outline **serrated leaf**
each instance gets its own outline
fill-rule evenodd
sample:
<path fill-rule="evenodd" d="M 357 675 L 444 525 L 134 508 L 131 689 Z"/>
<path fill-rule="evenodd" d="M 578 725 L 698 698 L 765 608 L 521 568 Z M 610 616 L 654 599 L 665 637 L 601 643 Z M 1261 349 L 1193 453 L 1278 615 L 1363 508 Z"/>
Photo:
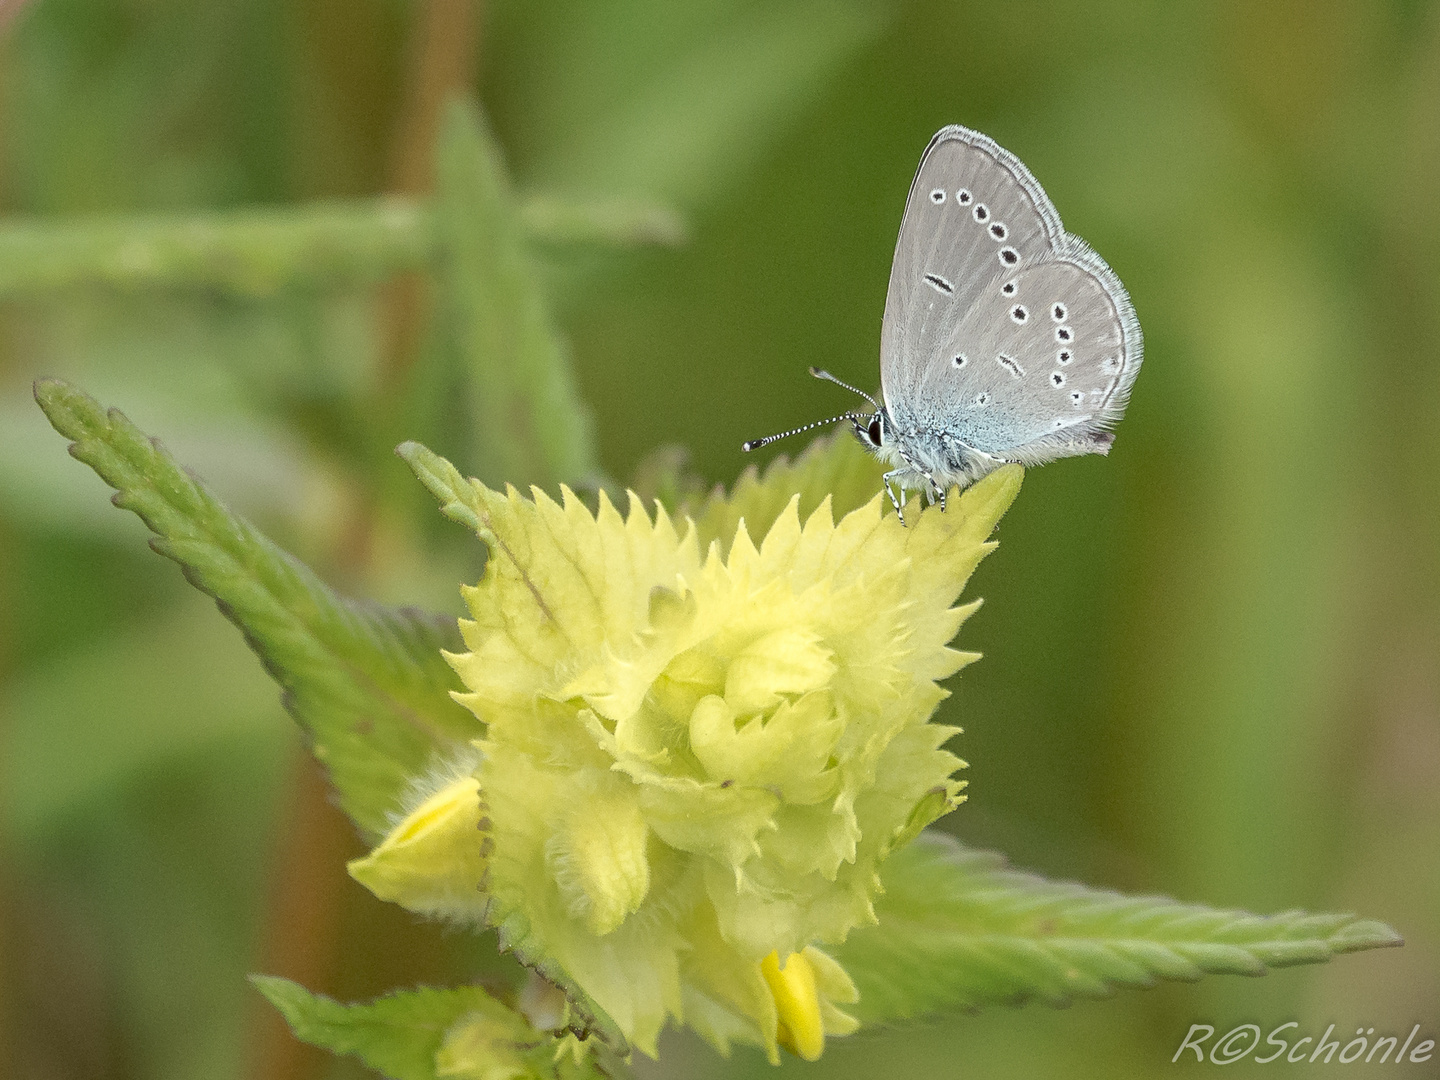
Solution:
<path fill-rule="evenodd" d="M 307 990 L 288 979 L 252 975 L 251 982 L 281 1012 L 297 1038 L 337 1054 L 352 1055 L 393 1080 L 571 1080 L 601 1075 L 592 1059 L 556 1058 L 557 1037 L 533 1029 L 524 1017 L 477 986 L 442 989 L 426 988 L 393 992 L 369 1003 L 345 1004 Z"/>
<path fill-rule="evenodd" d="M 683 504 L 681 510 L 693 518 L 702 549 L 716 538 L 727 547 L 741 518 L 752 536 L 764 536 L 794 494 L 800 494 L 799 519 L 806 520 L 828 494 L 832 500 L 832 513 L 836 520 L 869 502 L 881 489 L 881 478 L 887 467 L 865 450 L 848 430 L 843 429 L 818 438 L 793 460 L 782 455 L 769 463 L 762 472 L 755 465 L 746 469 L 728 492 L 720 487 L 704 498 Z"/>
<path fill-rule="evenodd" d="M 73 440 L 70 454 L 89 465 L 115 490 L 114 505 L 134 511 L 156 535 L 150 546 L 180 564 L 188 580 L 211 597 L 237 627 L 282 688 L 285 705 L 307 733 L 313 752 L 327 769 L 347 813 L 368 835 L 381 836 L 406 787 L 436 756 L 453 752 L 480 733 L 477 720 L 447 696 L 458 684 L 439 651 L 459 646 L 455 622 L 416 611 L 387 608 L 337 595 L 310 570 L 230 511 L 197 479 L 178 466 L 160 444 L 148 438 L 116 409 L 106 411 L 93 399 L 58 379 L 37 382 L 36 398 L 57 431 Z"/>
<path fill-rule="evenodd" d="M 448 106 L 439 140 L 434 221 L 438 251 L 439 333 L 444 346 L 435 363 L 448 356 L 469 407 L 470 453 L 476 474 L 489 481 L 548 484 L 588 480 L 598 474 L 590 415 L 580 398 L 564 347 L 552 322 L 525 247 L 520 215 L 497 147 L 476 107 L 459 99 Z M 447 382 L 424 371 L 420 374 L 440 386 Z"/>
<path fill-rule="evenodd" d="M 927 832 L 882 865 L 885 894 L 876 902 L 877 925 L 856 930 L 843 945 L 830 948 L 860 989 L 860 1003 L 850 1010 L 864 1023 L 893 1021 L 996 1004 L 1020 1004 L 1034 999 L 1060 1007 L 1079 997 L 1107 997 L 1119 986 L 1149 986 L 1162 979 L 1189 981 L 1214 973 L 1264 975 L 1271 967 L 1322 962 L 1340 953 L 1402 944 L 1389 926 L 1347 914 L 1311 914 L 1295 911 L 1268 916 L 1182 904 L 1164 897 L 1132 897 L 1071 882 L 1055 882 L 1013 869 L 998 854 L 968 849 L 942 833 Z"/>

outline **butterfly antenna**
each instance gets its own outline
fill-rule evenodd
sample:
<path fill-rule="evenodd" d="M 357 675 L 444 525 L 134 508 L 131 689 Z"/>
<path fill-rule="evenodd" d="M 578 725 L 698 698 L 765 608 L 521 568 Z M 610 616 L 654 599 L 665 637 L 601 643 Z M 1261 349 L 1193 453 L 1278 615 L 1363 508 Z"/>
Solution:
<path fill-rule="evenodd" d="M 870 395 L 839 379 L 827 371 L 811 366 L 808 372 L 815 378 L 829 381 L 866 399 L 879 411 L 881 405 Z"/>
<path fill-rule="evenodd" d="M 804 426 L 788 431 L 748 441 L 742 444 L 742 450 L 747 452 L 755 450 L 778 440 L 822 426 L 832 424 L 838 421 L 857 418 L 857 413 L 847 412 L 838 416 L 813 422 Z"/>

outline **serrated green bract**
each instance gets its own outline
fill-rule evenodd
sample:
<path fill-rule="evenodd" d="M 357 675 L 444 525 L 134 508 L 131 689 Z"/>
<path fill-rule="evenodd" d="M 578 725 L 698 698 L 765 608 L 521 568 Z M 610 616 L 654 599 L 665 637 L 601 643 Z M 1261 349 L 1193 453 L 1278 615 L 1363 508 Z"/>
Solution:
<path fill-rule="evenodd" d="M 1061 1007 L 1078 997 L 1105 997 L 1118 986 L 1149 986 L 1162 979 L 1192 981 L 1208 973 L 1263 974 L 1271 967 L 1322 962 L 1340 953 L 1401 944 L 1399 936 L 1384 924 L 1345 914 L 1284 913 L 1270 917 L 1184 904 L 1162 897 L 1131 897 L 1070 882 L 1054 882 L 1010 868 L 1000 855 L 968 849 L 942 834 L 930 832 L 888 860 L 881 871 L 886 890 L 876 904 L 878 924 L 858 930 L 832 951 L 860 988 L 860 1003 L 851 1011 L 868 1024 L 1034 1000 Z"/>
<path fill-rule="evenodd" d="M 297 1038 L 339 1054 L 352 1055 L 393 1080 L 582 1080 L 614 1074 L 614 1069 L 602 1070 L 589 1049 L 572 1035 L 538 1031 L 520 1014 L 478 987 L 397 991 L 369 1003 L 346 1004 L 312 993 L 292 981 L 275 977 L 252 976 L 251 981 L 284 1016 Z"/>
<path fill-rule="evenodd" d="M 746 469 L 728 492 L 718 488 L 705 498 L 686 502 L 680 510 L 695 521 L 697 536 L 702 547 L 718 539 L 724 552 L 733 538 L 740 519 L 744 519 L 751 536 L 764 535 L 794 497 L 798 497 L 800 519 L 807 519 L 828 496 L 833 514 L 840 517 L 867 504 L 879 489 L 886 466 L 864 449 L 849 430 L 840 430 L 815 440 L 794 459 L 778 456 L 761 471 L 756 465 Z"/>
<path fill-rule="evenodd" d="M 1003 468 L 951 501 L 948 512 L 912 510 L 909 529 L 883 510 L 879 493 L 835 523 L 828 495 L 802 522 L 799 493 L 789 490 L 775 513 L 773 492 L 742 485 L 743 509 L 733 533 L 703 547 L 694 527 L 632 502 L 624 516 L 602 494 L 594 514 L 566 489 L 561 500 L 493 491 L 415 444 L 400 450 L 454 518 L 474 526 L 492 550 L 483 580 L 464 592 L 473 618 L 461 624 L 467 650 L 450 658 L 468 689 L 457 697 L 487 725 L 478 777 L 486 807 L 488 868 L 475 909 L 528 957 L 552 960 L 640 1048 L 653 1055 L 656 1036 L 669 1017 L 690 1023 L 723 1049 L 736 1037 L 775 1049 L 784 1014 L 760 969 L 765 956 L 786 958 L 873 921 L 878 866 L 895 845 L 959 801 L 958 759 L 939 747 L 957 730 L 925 722 L 946 694 L 937 684 L 975 657 L 947 647 L 974 604 L 952 607 L 975 565 L 994 546 L 986 539 L 1019 488 L 1021 469 Z M 826 446 L 800 471 L 837 474 L 849 469 L 844 441 Z M 842 973 L 815 982 L 817 1016 L 850 994 Z M 712 521 L 732 511 L 714 499 Z"/>
<path fill-rule="evenodd" d="M 220 501 L 117 410 L 106 411 L 90 397 L 59 380 L 37 382 L 35 396 L 56 430 L 73 440 L 70 451 L 117 490 L 114 503 L 139 515 L 156 535 L 151 547 L 179 563 L 193 585 L 214 598 L 221 610 L 240 630 L 282 689 L 284 702 L 306 733 L 314 753 L 327 770 L 345 811 L 370 836 L 383 835 L 408 788 L 436 757 L 461 753 L 481 730 L 474 717 L 445 696 L 458 684 L 438 652 L 458 643 L 447 621 L 410 609 L 391 609 L 341 596 Z"/>

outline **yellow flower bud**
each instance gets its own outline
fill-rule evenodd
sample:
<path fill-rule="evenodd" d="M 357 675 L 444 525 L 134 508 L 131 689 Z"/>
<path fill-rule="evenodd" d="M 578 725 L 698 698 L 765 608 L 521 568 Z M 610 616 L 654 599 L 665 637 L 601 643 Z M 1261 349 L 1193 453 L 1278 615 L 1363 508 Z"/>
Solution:
<path fill-rule="evenodd" d="M 808 1061 L 817 1061 L 824 1049 L 824 1031 L 814 970 L 804 953 L 792 953 L 781 966 L 777 952 L 772 952 L 761 962 L 761 971 L 774 998 L 778 1015 L 777 1041 L 787 1049 Z"/>
<path fill-rule="evenodd" d="M 449 918 L 472 919 L 479 915 L 482 904 L 480 889 L 485 874 L 487 837 L 481 831 L 483 812 L 478 781 L 470 775 L 451 780 L 417 805 L 370 854 L 347 864 L 348 873 L 381 899 L 397 903 L 410 910 Z"/>
<path fill-rule="evenodd" d="M 540 1080 L 543 1072 L 532 1068 L 521 1050 L 521 1041 L 528 1034 L 531 1041 L 539 1041 L 535 1033 L 516 1029 L 522 1026 L 507 1022 L 482 1012 L 477 1012 L 461 1018 L 446 1034 L 445 1040 L 435 1055 L 435 1076 L 441 1080 Z"/>

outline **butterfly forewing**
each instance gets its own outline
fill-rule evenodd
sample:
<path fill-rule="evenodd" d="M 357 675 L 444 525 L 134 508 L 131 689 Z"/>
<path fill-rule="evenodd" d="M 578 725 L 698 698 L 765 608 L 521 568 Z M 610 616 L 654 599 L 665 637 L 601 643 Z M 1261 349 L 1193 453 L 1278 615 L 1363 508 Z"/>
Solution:
<path fill-rule="evenodd" d="M 1063 235 L 1055 210 L 1023 165 L 986 137 L 958 126 L 938 132 L 923 156 L 908 197 L 891 273 L 882 332 L 881 355 L 882 390 L 893 417 L 901 424 L 916 418 L 909 406 L 920 401 L 916 394 L 940 343 L 951 340 L 963 314 L 1004 277 L 1053 253 L 1053 242 Z"/>

